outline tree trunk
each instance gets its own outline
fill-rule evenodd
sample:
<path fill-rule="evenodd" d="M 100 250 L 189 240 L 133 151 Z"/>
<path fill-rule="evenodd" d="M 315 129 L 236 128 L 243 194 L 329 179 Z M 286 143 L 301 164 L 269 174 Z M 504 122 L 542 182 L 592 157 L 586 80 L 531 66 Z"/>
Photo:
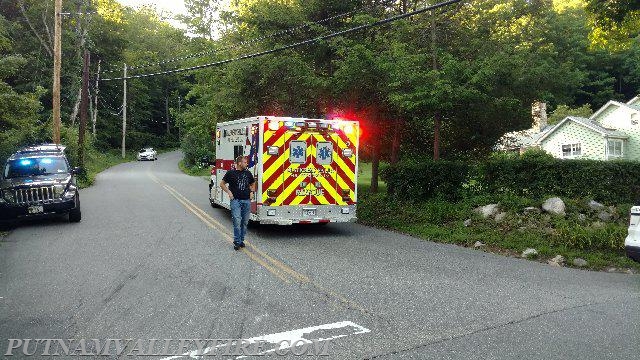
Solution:
<path fill-rule="evenodd" d="M 397 164 L 399 161 L 400 144 L 401 144 L 403 122 L 399 119 L 394 122 L 393 137 L 391 153 L 390 162 L 393 165 Z"/>
<path fill-rule="evenodd" d="M 169 99 L 168 90 L 165 99 L 165 110 L 166 128 L 166 133 L 169 134 L 170 134 L 169 112 Z"/>
<path fill-rule="evenodd" d="M 379 174 L 380 152 L 380 146 L 379 141 L 376 140 L 373 146 L 372 157 L 372 166 L 371 189 L 371 193 L 377 193 L 379 188 Z"/>
<path fill-rule="evenodd" d="M 81 92 L 81 108 L 78 141 L 79 148 L 78 153 L 79 166 L 84 167 L 85 147 L 85 134 L 88 114 L 87 113 L 89 102 L 89 64 L 90 60 L 89 53 L 85 48 L 83 56 L 83 68 Z"/>
<path fill-rule="evenodd" d="M 81 101 L 82 90 L 82 86 L 80 86 L 73 109 L 72 113 L 70 117 L 71 127 L 75 127 L 75 121 L 78 115 Z"/>
<path fill-rule="evenodd" d="M 431 19 L 431 30 L 432 62 L 432 66 L 433 70 L 438 70 L 437 43 L 437 35 L 436 26 L 435 11 L 430 11 Z M 440 159 L 440 148 L 441 126 L 441 115 L 439 111 L 436 111 L 434 115 L 434 160 L 436 161 Z"/>
<path fill-rule="evenodd" d="M 440 144 L 441 122 L 441 117 L 439 112 L 434 113 L 434 154 L 433 158 L 435 161 L 440 160 Z"/>
<path fill-rule="evenodd" d="M 96 133 L 96 128 L 98 112 L 98 103 L 99 87 L 101 67 L 101 59 L 98 60 L 98 64 L 94 94 L 94 104 L 92 114 L 92 133 L 95 139 Z"/>
<path fill-rule="evenodd" d="M 24 0 L 20 0 L 19 5 L 20 11 L 25 21 L 29 27 L 31 31 L 36 37 L 44 49 L 50 57 L 53 57 L 53 53 L 51 49 L 53 46 L 45 41 L 45 40 L 35 28 L 26 13 L 25 5 Z M 51 38 L 50 33 L 47 35 L 49 39 Z M 45 24 L 46 26 L 46 21 Z"/>
<path fill-rule="evenodd" d="M 372 160 L 371 185 L 370 191 L 377 194 L 379 186 L 379 166 L 380 158 L 381 136 L 382 131 L 378 132 L 380 133 L 371 137 L 372 141 L 373 141 L 372 145 L 371 162 Z M 370 119 L 373 126 L 371 127 L 376 127 L 380 128 L 378 122 L 380 117 L 378 113 L 378 109 L 374 109 Z"/>

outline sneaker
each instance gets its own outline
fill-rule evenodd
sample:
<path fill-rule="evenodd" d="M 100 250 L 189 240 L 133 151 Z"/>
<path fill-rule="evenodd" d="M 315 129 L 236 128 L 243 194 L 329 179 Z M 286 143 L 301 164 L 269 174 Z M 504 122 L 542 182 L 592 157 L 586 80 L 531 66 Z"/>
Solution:
<path fill-rule="evenodd" d="M 241 246 L 239 245 L 235 245 L 234 243 L 234 250 L 237 251 L 239 250 Z"/>
<path fill-rule="evenodd" d="M 245 248 L 245 244 L 243 243 L 242 242 L 239 246 L 242 248 Z"/>

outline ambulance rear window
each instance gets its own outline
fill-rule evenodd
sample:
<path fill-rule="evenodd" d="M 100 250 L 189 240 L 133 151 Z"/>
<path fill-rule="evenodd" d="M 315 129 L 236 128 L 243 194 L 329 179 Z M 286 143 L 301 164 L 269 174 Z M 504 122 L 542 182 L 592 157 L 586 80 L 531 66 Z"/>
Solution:
<path fill-rule="evenodd" d="M 307 155 L 306 153 L 307 147 L 307 143 L 304 141 L 291 141 L 290 146 L 290 162 L 296 164 L 305 164 Z"/>
<path fill-rule="evenodd" d="M 320 165 L 328 165 L 332 164 L 333 156 L 333 144 L 330 142 L 318 142 L 317 147 L 316 162 Z"/>

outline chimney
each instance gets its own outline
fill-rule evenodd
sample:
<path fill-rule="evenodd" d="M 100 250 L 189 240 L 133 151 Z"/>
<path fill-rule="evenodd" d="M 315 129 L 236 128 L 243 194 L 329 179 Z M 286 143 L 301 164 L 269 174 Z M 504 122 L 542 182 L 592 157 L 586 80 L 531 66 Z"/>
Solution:
<path fill-rule="evenodd" d="M 532 105 L 532 117 L 533 119 L 532 124 L 532 128 L 535 133 L 539 133 L 548 125 L 547 116 L 547 103 L 539 101 L 535 101 Z"/>

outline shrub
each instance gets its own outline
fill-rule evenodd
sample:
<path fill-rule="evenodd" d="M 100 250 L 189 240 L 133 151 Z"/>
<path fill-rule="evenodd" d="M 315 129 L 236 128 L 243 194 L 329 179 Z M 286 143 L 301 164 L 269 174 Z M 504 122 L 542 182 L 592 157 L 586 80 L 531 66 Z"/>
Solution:
<path fill-rule="evenodd" d="M 435 197 L 440 197 L 450 200 L 454 200 L 460 197 L 463 188 L 463 184 L 467 181 L 470 167 L 466 164 L 461 162 L 435 161 L 430 162 L 412 163 L 407 163 L 391 166 L 383 172 L 383 178 L 387 182 L 388 192 L 392 197 L 403 200 L 418 200 Z"/>
<path fill-rule="evenodd" d="M 478 164 L 446 161 L 406 162 L 387 168 L 382 172 L 383 178 L 387 183 L 389 195 L 398 200 L 417 200 L 435 198 L 453 200 L 481 195 L 493 195 L 504 194 L 533 199 L 540 199 L 550 195 L 570 198 L 593 199 L 602 202 L 627 204 L 640 200 L 640 163 L 619 161 L 611 162 L 588 160 L 556 160 L 539 151 L 531 151 L 524 154 L 521 158 L 497 157 Z"/>
<path fill-rule="evenodd" d="M 610 162 L 587 160 L 561 160 L 531 157 L 518 160 L 488 161 L 482 165 L 483 184 L 486 191 L 496 193 L 512 193 L 517 195 L 538 198 L 548 195 L 575 198 L 589 198 L 612 203 L 625 203 L 634 202 L 638 197 L 640 186 L 640 163 L 630 162 Z"/>

